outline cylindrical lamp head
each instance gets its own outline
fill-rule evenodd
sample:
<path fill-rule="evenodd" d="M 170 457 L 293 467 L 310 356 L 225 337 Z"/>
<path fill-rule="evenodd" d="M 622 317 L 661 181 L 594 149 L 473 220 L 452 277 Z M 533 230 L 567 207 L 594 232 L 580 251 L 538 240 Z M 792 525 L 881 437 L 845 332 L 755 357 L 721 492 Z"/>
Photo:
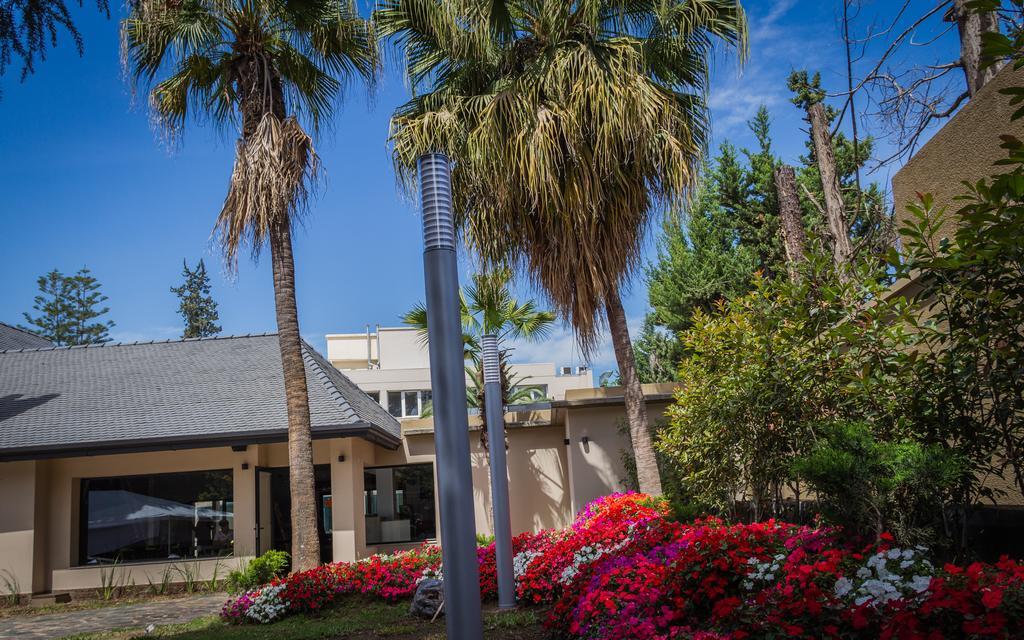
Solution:
<path fill-rule="evenodd" d="M 497 335 L 488 334 L 481 337 L 483 368 L 483 379 L 485 384 L 493 382 L 500 382 L 500 362 L 498 348 Z"/>
<path fill-rule="evenodd" d="M 452 208 L 452 194 L 450 164 L 446 155 L 439 153 L 428 153 L 419 157 L 417 161 L 420 183 L 423 224 L 424 249 L 455 249 L 455 235 Z"/>

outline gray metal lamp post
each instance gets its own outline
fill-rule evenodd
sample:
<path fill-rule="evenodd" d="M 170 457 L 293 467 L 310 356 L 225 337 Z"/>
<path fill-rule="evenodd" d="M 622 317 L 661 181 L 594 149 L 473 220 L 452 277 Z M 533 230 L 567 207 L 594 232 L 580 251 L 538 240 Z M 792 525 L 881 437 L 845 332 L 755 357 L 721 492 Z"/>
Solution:
<path fill-rule="evenodd" d="M 501 384 L 501 368 L 496 335 L 483 335 L 482 340 L 482 361 L 489 453 L 495 545 L 498 602 L 499 608 L 512 608 L 516 606 L 513 566 L 513 557 L 504 426 L 504 413 L 503 392 Z"/>
<path fill-rule="evenodd" d="M 482 638 L 482 621 L 470 457 L 463 340 L 459 301 L 459 289 L 452 204 L 450 165 L 446 155 L 433 153 L 418 157 L 423 223 L 426 303 L 441 529 L 442 559 L 447 638 L 451 640 L 478 640 Z"/>

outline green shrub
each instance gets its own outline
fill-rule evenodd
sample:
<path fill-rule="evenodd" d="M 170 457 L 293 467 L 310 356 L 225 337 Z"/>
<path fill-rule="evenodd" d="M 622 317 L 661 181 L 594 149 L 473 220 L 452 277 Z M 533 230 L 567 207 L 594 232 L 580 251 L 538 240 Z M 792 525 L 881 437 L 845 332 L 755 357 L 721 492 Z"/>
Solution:
<path fill-rule="evenodd" d="M 485 534 L 481 533 L 477 533 L 476 536 L 477 547 L 485 547 L 491 544 L 495 539 L 493 535 Z"/>
<path fill-rule="evenodd" d="M 876 439 L 869 425 L 862 422 L 838 422 L 819 428 L 818 439 L 808 453 L 795 461 L 794 470 L 815 494 L 821 515 L 830 523 L 840 525 L 847 533 L 878 540 L 883 532 L 892 533 L 902 545 L 924 544 L 934 546 L 943 542 L 939 534 L 942 530 L 944 509 L 952 488 L 959 478 L 961 466 L 952 452 L 936 445 L 925 445 L 912 441 L 883 442 Z"/>
<path fill-rule="evenodd" d="M 283 576 L 288 570 L 290 565 L 290 556 L 287 552 L 271 550 L 253 559 L 243 568 L 231 571 L 226 580 L 226 585 L 229 592 L 233 594 L 249 591 L 269 582 L 275 578 Z"/>
<path fill-rule="evenodd" d="M 695 503 L 726 516 L 782 517 L 791 495 L 799 501 L 804 493 L 791 467 L 816 439 L 815 427 L 839 416 L 868 421 L 878 436 L 890 441 L 906 438 L 913 421 L 908 413 L 914 391 L 912 350 L 918 339 L 911 327 L 910 304 L 900 297 L 886 298 L 885 273 L 877 265 L 863 264 L 849 278 L 838 278 L 828 256 L 811 252 L 798 279 L 755 280 L 753 292 L 720 304 L 712 313 L 696 312 L 691 328 L 679 335 L 687 353 L 681 363 L 676 401 L 668 413 L 668 424 L 657 433 L 657 444 L 666 461 L 678 467 L 680 483 Z"/>

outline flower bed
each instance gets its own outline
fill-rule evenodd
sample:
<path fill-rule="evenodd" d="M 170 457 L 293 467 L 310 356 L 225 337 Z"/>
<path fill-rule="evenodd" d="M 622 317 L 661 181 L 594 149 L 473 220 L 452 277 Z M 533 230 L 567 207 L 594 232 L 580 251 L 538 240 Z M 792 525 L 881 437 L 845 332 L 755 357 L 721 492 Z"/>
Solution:
<path fill-rule="evenodd" d="M 842 546 L 835 530 L 802 527 L 773 521 L 746 525 L 727 525 L 713 518 L 683 525 L 668 520 L 666 504 L 639 494 L 619 494 L 602 498 L 587 506 L 568 529 L 520 535 L 513 542 L 516 588 L 521 603 L 552 605 L 546 625 L 556 637 L 602 640 L 698 638 L 703 639 L 783 638 L 1024 638 L 1024 566 L 1005 559 L 996 564 L 933 567 L 924 548 L 899 549 L 886 537 L 879 544 L 857 550 Z M 394 600 L 410 596 L 420 579 L 440 573 L 439 549 L 425 546 L 415 550 L 351 563 L 333 564 L 278 580 L 225 604 L 223 617 L 236 622 L 269 622 L 291 613 L 318 611 L 343 594 L 358 593 Z M 496 598 L 494 544 L 478 549 L 482 598 Z"/>

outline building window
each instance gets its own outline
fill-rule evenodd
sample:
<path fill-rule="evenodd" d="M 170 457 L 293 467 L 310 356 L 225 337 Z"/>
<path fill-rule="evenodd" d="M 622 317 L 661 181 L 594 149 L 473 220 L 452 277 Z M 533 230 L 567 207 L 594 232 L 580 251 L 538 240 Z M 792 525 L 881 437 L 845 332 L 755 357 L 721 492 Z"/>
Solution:
<path fill-rule="evenodd" d="M 413 390 L 411 391 L 389 391 L 387 394 L 389 412 L 396 418 L 417 417 L 422 415 L 425 409 L 429 407 L 432 398 L 430 390 Z"/>
<path fill-rule="evenodd" d="M 233 495 L 233 475 L 231 469 L 167 474 L 81 479 L 80 491 L 79 563 L 85 565 L 118 562 L 165 561 L 228 555 L 232 553 L 234 536 Z"/>
<path fill-rule="evenodd" d="M 369 468 L 364 470 L 364 501 L 366 528 L 366 541 L 368 545 L 419 542 L 436 538 L 433 464 L 423 464 Z"/>
<path fill-rule="evenodd" d="M 542 384 L 532 385 L 528 384 L 526 385 L 521 385 L 513 387 L 513 395 L 516 396 L 516 404 L 521 404 L 527 402 L 540 402 L 548 399 L 548 384 Z"/>

